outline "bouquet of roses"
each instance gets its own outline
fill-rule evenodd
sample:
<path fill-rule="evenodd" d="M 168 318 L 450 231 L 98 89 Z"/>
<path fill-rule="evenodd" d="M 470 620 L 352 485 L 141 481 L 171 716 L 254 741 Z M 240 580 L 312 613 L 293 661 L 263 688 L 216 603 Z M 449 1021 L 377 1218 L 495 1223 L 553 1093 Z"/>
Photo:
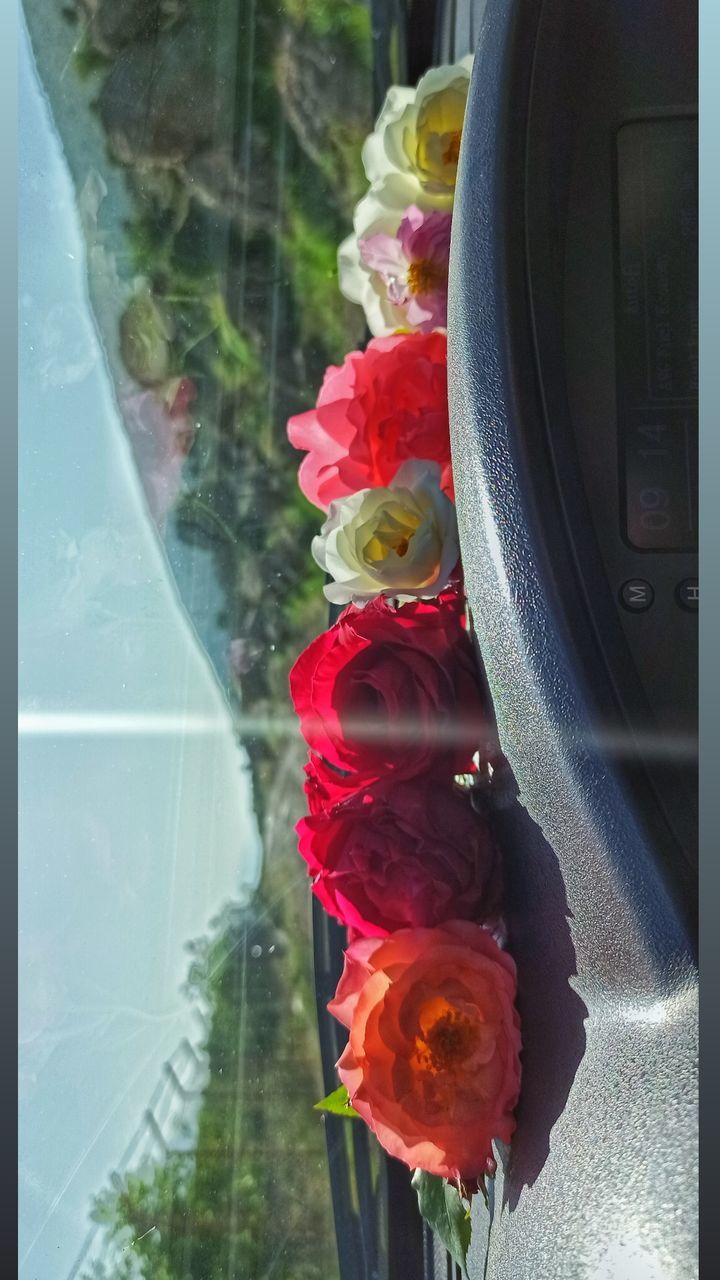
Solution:
<path fill-rule="evenodd" d="M 456 1216 L 451 1248 L 463 1265 L 471 1228 L 464 1203 L 496 1170 L 492 1141 L 510 1141 L 520 1084 L 520 1036 L 514 963 L 503 947 L 501 858 L 488 819 L 474 806 L 472 779 L 490 775 L 496 750 L 467 624 L 455 510 L 448 419 L 446 337 L 448 268 L 453 198 L 471 60 L 433 69 L 413 89 L 392 87 L 362 154 L 370 188 L 356 209 L 353 233 L 338 250 L 342 293 L 363 306 L 373 339 L 327 372 L 314 409 L 291 418 L 287 429 L 292 444 L 306 453 L 298 471 L 301 490 L 325 515 L 311 552 L 329 578 L 324 594 L 343 610 L 335 624 L 306 648 L 290 674 L 291 697 L 310 751 L 305 787 L 309 814 L 298 823 L 299 847 L 319 902 L 349 929 L 344 971 L 329 1011 L 348 1029 L 347 1045 L 336 1066 L 341 1084 L 333 1105 L 366 1121 L 386 1151 L 414 1169 L 421 1211 L 437 1227 L 440 1216 Z M 431 1179 L 446 1179 L 439 1201 Z"/>

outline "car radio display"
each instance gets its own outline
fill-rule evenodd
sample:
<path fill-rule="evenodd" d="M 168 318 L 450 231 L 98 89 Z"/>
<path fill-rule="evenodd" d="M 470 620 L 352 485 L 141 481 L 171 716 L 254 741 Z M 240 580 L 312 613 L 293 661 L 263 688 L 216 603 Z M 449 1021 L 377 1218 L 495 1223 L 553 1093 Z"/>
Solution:
<path fill-rule="evenodd" d="M 620 465 L 625 539 L 637 550 L 695 551 L 697 544 L 698 331 L 697 322 L 697 120 L 688 118 L 668 118 L 625 124 L 617 133 L 617 186 L 618 272 L 616 336 Z"/>

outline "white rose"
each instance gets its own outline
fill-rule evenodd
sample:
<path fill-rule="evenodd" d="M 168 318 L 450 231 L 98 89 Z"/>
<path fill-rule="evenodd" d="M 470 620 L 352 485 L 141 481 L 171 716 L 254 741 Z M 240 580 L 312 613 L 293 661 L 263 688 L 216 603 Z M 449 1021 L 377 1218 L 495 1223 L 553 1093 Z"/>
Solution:
<path fill-rule="evenodd" d="M 403 598 L 432 598 L 446 588 L 459 559 L 459 551 L 455 507 L 440 488 L 441 469 L 436 462 L 412 459 L 403 464 L 388 487 L 362 490 L 330 505 L 328 516 L 319 535 L 313 539 L 312 554 L 316 561 L 335 581 L 324 588 L 325 597 L 334 604 L 364 603 L 380 594 Z"/>
<path fill-rule="evenodd" d="M 368 136 L 363 147 L 362 157 L 373 200 L 388 207 L 404 208 L 413 203 L 422 208 L 451 208 L 454 195 L 458 156 L 473 58 L 469 55 L 455 64 L 432 68 L 420 80 L 415 90 L 393 86 L 388 92 L 373 133 Z"/>

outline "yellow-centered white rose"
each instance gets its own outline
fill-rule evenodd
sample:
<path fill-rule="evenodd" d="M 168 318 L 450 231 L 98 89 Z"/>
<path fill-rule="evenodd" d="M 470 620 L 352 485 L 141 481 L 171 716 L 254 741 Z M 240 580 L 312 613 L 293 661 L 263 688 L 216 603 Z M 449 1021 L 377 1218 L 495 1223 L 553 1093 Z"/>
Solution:
<path fill-rule="evenodd" d="M 313 539 L 312 554 L 316 561 L 334 580 L 324 588 L 325 597 L 332 603 L 342 606 L 351 602 L 361 605 L 380 594 L 402 598 L 432 598 L 447 587 L 459 560 L 459 551 L 455 507 L 440 488 L 441 470 L 435 462 L 413 459 L 403 464 L 388 487 L 362 490 L 330 505 L 328 516 L 319 535 Z"/>
<path fill-rule="evenodd" d="M 393 86 L 388 92 L 373 133 L 366 139 L 362 154 L 365 170 L 371 189 L 354 221 L 356 235 L 365 235 L 367 225 L 377 221 L 390 208 L 403 209 L 413 203 L 422 208 L 450 209 L 453 202 L 460 144 L 473 59 L 469 54 L 457 63 L 430 69 L 419 81 L 415 90 Z"/>

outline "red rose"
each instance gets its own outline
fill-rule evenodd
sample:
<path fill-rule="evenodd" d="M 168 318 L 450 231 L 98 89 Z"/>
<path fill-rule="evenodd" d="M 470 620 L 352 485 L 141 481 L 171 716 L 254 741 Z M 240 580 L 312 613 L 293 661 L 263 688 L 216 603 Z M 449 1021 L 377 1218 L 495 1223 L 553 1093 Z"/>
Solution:
<path fill-rule="evenodd" d="M 432 771 L 434 778 L 448 778 L 471 769 L 475 751 L 487 752 L 489 735 L 473 649 L 462 621 L 462 604 L 455 596 L 445 595 L 437 600 L 409 602 L 396 609 L 381 596 L 361 609 L 349 606 L 331 628 L 311 642 L 290 671 L 290 692 L 307 744 L 330 765 L 352 777 L 334 782 L 333 787 L 360 787 L 385 776 L 407 780 Z"/>
<path fill-rule="evenodd" d="M 357 793 L 357 784 L 351 775 L 343 774 L 326 764 L 320 757 L 311 754 L 304 770 L 306 777 L 304 789 L 311 815 L 320 814 Z"/>
<path fill-rule="evenodd" d="M 329 1010 L 350 1031 L 348 1044 L 337 1065 L 353 1105 L 375 1133 L 384 1149 L 413 1168 L 467 1183 L 492 1167 L 492 1140 L 509 1141 L 515 1127 L 513 1113 L 520 1092 L 520 1021 L 515 1008 L 516 972 L 512 959 L 498 947 L 488 930 L 467 922 L 455 921 L 434 929 L 399 930 L 388 938 L 355 940 L 347 949 L 344 970 Z"/>
<path fill-rule="evenodd" d="M 499 855 L 489 825 L 473 808 L 469 794 L 458 787 L 426 780 L 379 785 L 298 822 L 299 850 L 314 878 L 313 891 L 327 911 L 360 934 L 382 936 L 405 927 L 430 927 L 455 918 L 486 922 L 498 915 L 501 889 Z"/>
<path fill-rule="evenodd" d="M 402 463 L 411 458 L 438 462 L 442 468 L 442 488 L 453 497 L 449 436 L 446 334 L 434 332 L 395 335 L 371 340 L 364 352 L 351 352 L 341 367 L 328 367 L 315 409 L 292 417 L 288 423 L 288 436 L 294 447 L 309 451 L 299 469 L 299 486 L 307 498 L 324 511 L 332 501 L 367 488 L 387 487 Z"/>

